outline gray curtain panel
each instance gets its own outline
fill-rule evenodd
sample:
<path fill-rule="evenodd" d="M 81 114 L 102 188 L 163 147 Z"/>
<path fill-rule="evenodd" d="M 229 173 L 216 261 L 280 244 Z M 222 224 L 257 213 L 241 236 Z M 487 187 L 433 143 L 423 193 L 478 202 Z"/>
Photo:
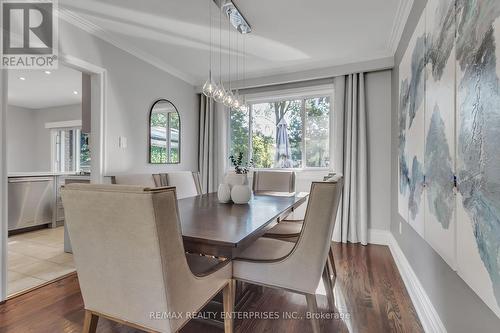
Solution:
<path fill-rule="evenodd" d="M 218 186 L 224 174 L 225 167 L 225 161 L 224 159 L 226 146 L 228 109 L 218 105 L 202 94 L 200 94 L 199 133 L 199 153 L 198 164 L 201 181 L 202 193 L 208 193 L 217 191 Z"/>
<path fill-rule="evenodd" d="M 334 241 L 368 244 L 368 185 L 367 176 L 368 170 L 367 159 L 367 120 L 365 102 L 365 85 L 363 72 L 335 78 L 335 111 L 336 136 L 334 154 L 334 160 L 338 171 L 344 175 L 344 186 L 342 199 L 338 217 L 334 235 Z"/>
<path fill-rule="evenodd" d="M 199 134 L 199 170 L 201 177 L 201 182 L 202 192 L 205 193 L 214 191 L 215 183 L 214 185 L 215 171 L 215 142 L 214 144 L 215 136 L 214 132 L 216 127 L 215 118 L 216 120 L 215 112 L 215 108 L 213 100 L 208 98 L 202 94 L 200 94 Z"/>

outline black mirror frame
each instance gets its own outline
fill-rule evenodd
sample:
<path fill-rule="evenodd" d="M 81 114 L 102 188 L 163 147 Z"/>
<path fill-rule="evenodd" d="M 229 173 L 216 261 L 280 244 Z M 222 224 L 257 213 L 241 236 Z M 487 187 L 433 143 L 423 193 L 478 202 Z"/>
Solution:
<path fill-rule="evenodd" d="M 148 162 L 149 164 L 158 165 L 171 165 L 180 164 L 181 160 L 181 150 L 182 146 L 181 131 L 182 127 L 180 114 L 177 108 L 174 103 L 173 104 L 170 100 L 163 98 L 159 98 L 153 102 L 150 108 L 149 114 L 148 125 Z M 156 104 L 161 102 L 167 102 L 171 104 L 174 108 L 178 115 L 179 119 L 179 146 L 178 161 L 173 163 L 168 162 L 164 163 L 153 163 L 151 160 L 151 118 L 153 110 Z"/>

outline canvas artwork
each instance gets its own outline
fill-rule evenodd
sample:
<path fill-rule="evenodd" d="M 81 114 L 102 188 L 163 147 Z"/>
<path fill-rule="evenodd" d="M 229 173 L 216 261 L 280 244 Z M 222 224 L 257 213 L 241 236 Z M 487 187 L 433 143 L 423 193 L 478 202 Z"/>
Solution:
<path fill-rule="evenodd" d="M 500 318 L 500 58 L 500 0 L 429 0 L 424 13 L 417 26 L 400 66 L 399 151 L 399 210 L 402 215 L 464 280 Z"/>
<path fill-rule="evenodd" d="M 500 318 L 500 88 L 499 84 L 500 74 L 500 0 L 461 0 L 456 2 L 457 20 L 456 54 L 457 66 L 457 171 L 459 193 L 457 203 L 457 224 L 458 228 L 457 253 L 459 274 Z"/>
<path fill-rule="evenodd" d="M 424 143 L 421 139 L 424 134 L 424 115 L 425 59 L 425 16 L 422 16 L 412 37 L 407 50 L 400 65 L 400 76 L 399 143 L 399 212 L 422 237 L 424 230 L 422 199 L 424 178 L 423 164 L 424 154 Z"/>
<path fill-rule="evenodd" d="M 456 198 L 454 190 L 455 158 L 455 68 L 454 43 L 456 27 L 455 22 L 455 0 L 429 0 L 426 7 L 426 57 L 425 130 L 425 176 L 426 180 L 425 203 L 425 239 L 441 256 L 452 268 L 456 268 L 456 234 Z"/>

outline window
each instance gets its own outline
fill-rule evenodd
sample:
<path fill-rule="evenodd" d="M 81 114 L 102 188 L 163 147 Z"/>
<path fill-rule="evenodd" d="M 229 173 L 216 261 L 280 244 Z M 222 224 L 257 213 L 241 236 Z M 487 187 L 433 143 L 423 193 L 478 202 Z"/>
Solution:
<path fill-rule="evenodd" d="M 83 171 L 90 172 L 90 162 L 89 139 L 89 135 L 81 132 L 80 128 L 58 128 L 56 129 L 52 129 L 52 141 L 53 171 L 58 172 L 76 172 Z"/>
<path fill-rule="evenodd" d="M 252 159 L 256 168 L 328 168 L 330 164 L 330 158 L 329 154 L 330 148 L 330 95 L 300 98 L 272 99 L 251 103 L 248 112 L 230 111 L 230 135 L 229 150 L 231 155 L 236 155 L 241 151 L 248 160 Z"/>

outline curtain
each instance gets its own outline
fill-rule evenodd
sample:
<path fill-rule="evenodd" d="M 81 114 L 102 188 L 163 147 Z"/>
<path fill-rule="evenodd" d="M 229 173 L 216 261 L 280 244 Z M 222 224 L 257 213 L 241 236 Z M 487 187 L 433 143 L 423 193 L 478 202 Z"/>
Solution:
<path fill-rule="evenodd" d="M 344 186 L 341 205 L 338 215 L 334 233 L 334 240 L 340 242 L 347 242 L 367 244 L 368 240 L 368 183 L 367 178 L 368 170 L 367 159 L 367 122 L 365 102 L 365 85 L 363 72 L 339 77 L 334 79 L 335 91 L 335 138 L 334 159 L 337 171 L 344 175 Z"/>
<path fill-rule="evenodd" d="M 200 93 L 199 134 L 199 147 L 198 168 L 200 173 L 202 193 L 217 192 L 218 185 L 222 179 L 225 168 L 225 163 L 224 158 L 225 154 L 227 126 L 227 109 L 213 102 L 213 100 L 208 98 Z"/>

